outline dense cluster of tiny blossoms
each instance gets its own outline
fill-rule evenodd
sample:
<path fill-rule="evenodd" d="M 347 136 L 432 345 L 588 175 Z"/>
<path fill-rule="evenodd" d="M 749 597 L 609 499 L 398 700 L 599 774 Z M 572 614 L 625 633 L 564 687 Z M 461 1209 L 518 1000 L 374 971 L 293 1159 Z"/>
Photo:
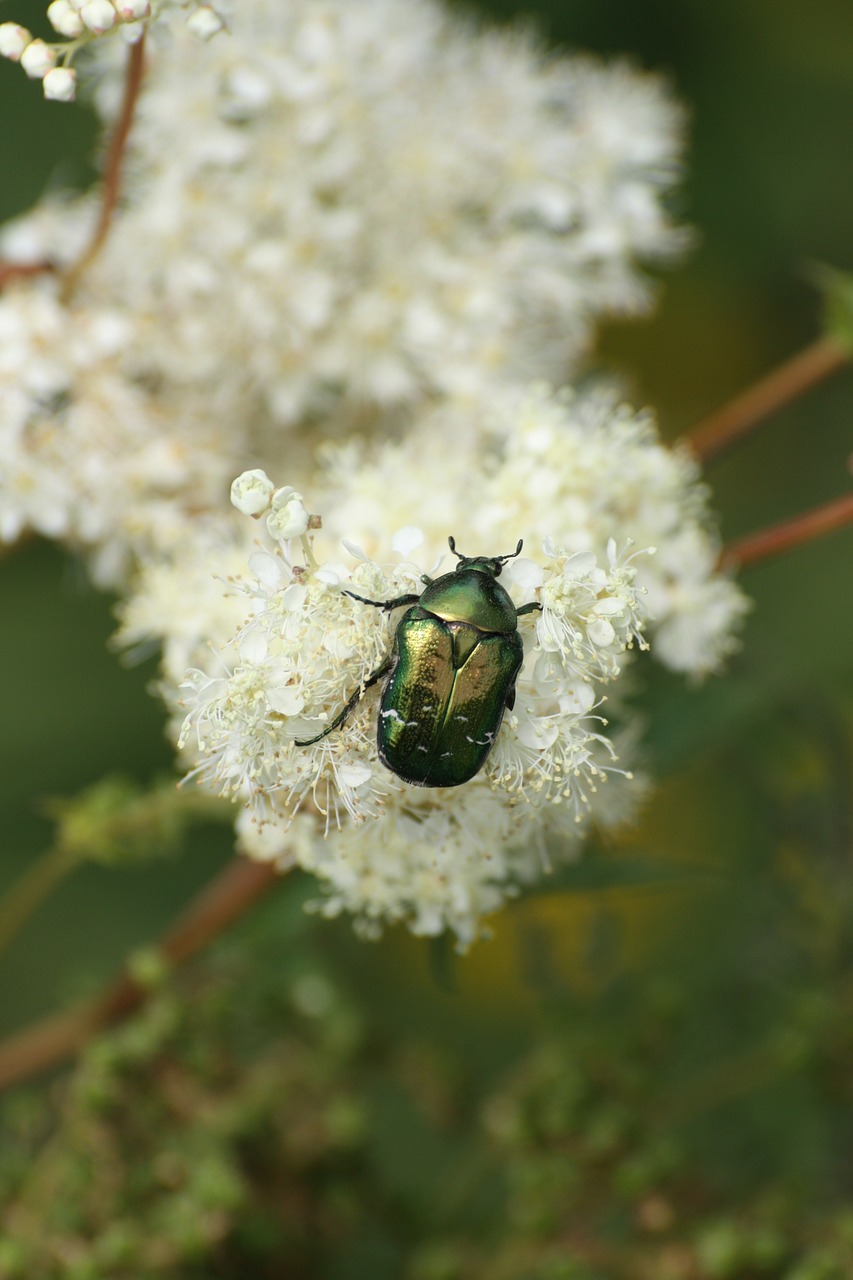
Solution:
<path fill-rule="evenodd" d="M 325 449 L 324 506 L 333 511 L 340 535 L 357 528 L 369 552 L 378 549 L 371 535 L 403 524 L 428 503 L 431 526 L 447 532 L 467 528 L 481 546 L 497 545 L 517 532 L 540 542 L 551 536 L 570 549 L 603 557 L 611 536 L 621 545 L 658 548 L 655 558 L 641 557 L 636 565 L 641 607 L 656 658 L 672 669 L 700 678 L 718 669 L 735 644 L 734 635 L 747 608 L 746 597 L 729 575 L 718 572 L 719 540 L 697 464 L 687 448 L 668 449 L 659 441 L 652 413 L 632 410 L 605 385 L 584 393 L 537 388 L 503 392 L 476 416 L 460 406 L 446 405 L 431 414 L 423 430 L 398 442 L 366 446 L 353 443 Z"/>
<path fill-rule="evenodd" d="M 143 381 L 127 376 L 128 362 L 139 335 L 135 315 L 122 306 L 65 307 L 58 297 L 58 282 L 50 276 L 8 287 L 0 298 L 0 540 L 11 541 L 30 530 L 89 552 L 92 570 L 97 581 L 115 584 L 127 575 L 131 549 L 142 557 L 178 544 L 184 536 L 194 493 L 199 507 L 225 484 L 228 459 L 227 432 L 213 420 L 183 414 L 174 430 L 165 405 L 154 402 Z"/>
<path fill-rule="evenodd" d="M 668 449 L 659 441 L 650 412 L 637 413 L 605 387 L 583 393 L 505 389 L 475 415 L 468 406 L 449 403 L 422 419 L 422 428 L 395 442 L 348 441 L 324 445 L 312 470 L 298 481 L 317 495 L 327 538 L 357 545 L 368 558 L 384 559 L 396 529 L 396 548 L 417 552 L 429 565 L 444 552 L 450 532 L 463 548 L 504 549 L 521 535 L 531 547 L 551 538 L 574 554 L 584 552 L 606 561 L 611 537 L 622 547 L 657 548 L 657 555 L 636 558 L 638 601 L 654 658 L 697 679 L 717 669 L 731 649 L 748 602 L 734 580 L 718 570 L 719 541 L 696 463 L 686 450 Z M 196 521 L 175 546 L 146 560 L 123 607 L 124 642 L 135 646 L 154 636 L 164 645 L 164 681 L 172 699 L 187 666 L 199 658 L 208 643 L 222 644 L 241 618 L 220 585 L 251 555 L 251 529 L 217 515 Z M 505 575 L 531 596 L 543 583 L 534 563 L 524 557 L 506 566 Z M 252 501 L 266 508 L 268 492 L 249 485 L 241 509 L 250 515 Z M 291 491 L 279 510 L 302 510 L 299 495 Z M 406 538 L 404 530 L 417 520 L 418 542 Z"/>
<path fill-rule="evenodd" d="M 136 467 L 136 416 L 114 411 L 115 392 L 143 408 L 149 443 L 206 459 L 192 486 L 167 485 L 174 507 L 221 509 L 229 478 L 248 456 L 290 473 L 323 434 L 417 428 L 425 407 L 445 397 L 476 405 L 500 384 L 540 374 L 562 380 L 568 359 L 583 351 L 597 315 L 645 308 L 650 292 L 637 264 L 668 258 L 685 240 L 667 217 L 666 196 L 678 172 L 682 115 L 654 76 L 588 59 L 544 57 L 525 34 L 483 31 L 447 16 L 432 0 L 242 0 L 221 36 L 203 47 L 187 29 L 183 7 L 154 6 L 155 27 L 128 157 L 125 198 L 103 250 L 68 300 L 50 282 L 16 287 L 4 300 L 4 322 L 22 355 L 20 387 L 37 381 L 42 339 L 27 337 L 34 309 L 49 317 L 57 338 L 47 356 L 63 373 L 60 399 L 32 395 L 4 428 L 3 455 L 14 459 L 0 497 L 14 527 L 31 523 L 40 477 L 46 493 L 75 486 L 100 513 L 82 529 L 71 510 L 61 525 L 72 541 L 110 548 L 100 559 L 121 576 L 133 561 L 121 549 L 145 556 L 145 490 Z M 98 212 L 88 198 L 43 205 L 0 236 L 0 255 L 10 261 L 70 263 Z M 120 315 L 128 336 L 101 368 L 90 358 L 82 381 L 67 351 L 93 311 Z M 120 95 L 119 40 L 94 41 L 98 100 L 109 117 Z M 161 546 L 164 487 L 151 477 L 152 545 Z M 108 473 L 115 500 L 90 491 L 95 473 Z"/>
<path fill-rule="evenodd" d="M 410 410 L 435 394 L 474 393 L 508 375 L 564 377 L 567 358 L 585 347 L 594 318 L 604 312 L 628 313 L 644 308 L 650 294 L 636 263 L 668 258 L 684 244 L 683 233 L 669 223 L 663 200 L 677 173 L 682 117 L 657 80 L 622 66 L 543 56 L 518 32 L 480 32 L 445 14 L 432 0 L 316 0 L 307 4 L 252 0 L 236 8 L 227 38 L 215 41 L 204 54 L 180 30 L 156 58 L 134 138 L 134 168 L 142 194 L 125 216 L 124 250 L 117 236 L 107 248 L 101 273 L 115 279 L 140 312 L 154 318 L 149 356 L 161 376 L 206 382 L 215 370 L 221 396 L 231 390 L 244 414 L 248 400 L 273 430 L 320 414 L 359 421 L 366 411 Z M 173 131 L 175 118 L 192 126 Z"/>
<path fill-rule="evenodd" d="M 662 447 L 649 414 L 636 414 L 605 389 L 580 395 L 539 390 L 496 396 L 483 422 L 448 404 L 402 441 L 328 444 L 308 487 L 276 489 L 259 469 L 241 475 L 232 493 L 243 520 L 201 523 L 182 547 L 145 565 L 123 610 L 122 641 L 133 646 L 159 639 L 163 646 L 162 690 L 197 778 L 247 805 L 238 825 L 242 847 L 256 857 L 295 860 L 321 877 L 328 891 L 325 910 L 349 908 L 362 920 L 407 919 L 416 929 L 449 926 L 467 940 L 478 920 L 516 886 L 542 873 L 547 830 L 559 828 L 562 856 L 570 855 L 587 820 L 611 826 L 630 816 L 639 789 L 632 778 L 614 771 L 612 725 L 622 722 L 619 693 L 629 651 L 642 632 L 652 640 L 652 653 L 672 667 L 700 677 L 720 665 L 747 604 L 737 585 L 716 569 L 717 540 L 695 464 L 687 454 Z M 464 554 L 502 554 L 523 536 L 525 553 L 506 564 L 501 579 L 519 605 L 538 599 L 542 614 L 520 619 L 527 652 L 516 703 L 482 772 L 461 791 L 408 787 L 381 765 L 376 754 L 376 692 L 369 693 L 344 726 L 310 748 L 293 745 L 321 731 L 390 651 L 396 619 L 344 596 L 345 588 L 380 601 L 421 590 L 420 573 L 435 574 L 452 532 Z M 303 492 L 323 514 L 322 546 L 342 557 L 317 566 L 305 548 L 312 527 Z M 637 744 L 618 746 L 619 769 L 630 769 Z"/>
<path fill-rule="evenodd" d="M 231 589 L 240 597 L 245 620 L 203 665 L 192 670 L 183 688 L 184 720 L 180 744 L 195 761 L 192 777 L 245 804 L 249 818 L 240 825 L 243 844 L 260 856 L 294 857 L 329 885 L 326 910 L 347 906 L 364 921 L 407 919 L 419 933 L 453 928 L 463 943 L 475 936 L 479 916 L 541 867 L 547 829 L 559 827 L 573 836 L 586 819 L 590 800 L 614 768 L 615 753 L 597 713 L 603 685 L 619 677 L 626 650 L 641 636 L 634 563 L 611 542 L 603 559 L 548 543 L 536 560 L 515 561 L 506 585 L 517 605 L 530 602 L 522 586 L 536 577 L 541 612 L 518 620 L 526 651 L 513 709 L 506 714 L 485 767 L 460 793 L 409 785 L 384 767 L 377 754 L 375 695 L 367 692 L 343 725 L 311 745 L 298 745 L 324 729 L 391 651 L 396 619 L 345 594 L 350 589 L 374 600 L 421 592 L 423 570 L 442 571 L 431 562 L 414 563 L 407 554 L 425 543 L 421 532 L 410 526 L 388 540 L 400 549 L 397 564 L 379 564 L 351 545 L 344 560 L 316 562 L 301 494 L 273 488 L 257 470 L 237 483 L 235 501 L 256 516 L 266 493 L 265 535 Z M 289 837 L 293 815 L 309 818 Z"/>
<path fill-rule="evenodd" d="M 0 539 L 32 529 L 87 550 L 96 578 L 123 590 L 121 641 L 134 648 L 162 645 L 162 690 L 187 767 L 198 782 L 240 802 L 239 843 L 255 857 L 300 863 L 324 883 L 323 911 L 351 910 L 368 930 L 398 919 L 429 935 L 449 927 L 467 944 L 486 914 L 556 857 L 570 856 L 586 823 L 614 824 L 631 813 L 638 787 L 629 770 L 636 734 L 619 706 L 629 652 L 647 642 L 667 665 L 699 677 L 720 666 L 745 603 L 736 586 L 717 571 L 717 541 L 694 463 L 660 446 L 650 418 L 623 407 L 611 394 L 529 391 L 531 374 L 557 379 L 577 367 L 600 314 L 643 310 L 650 292 L 638 265 L 667 258 L 685 242 L 665 211 L 680 152 L 681 116 L 657 80 L 623 66 L 542 55 L 525 34 L 474 29 L 424 0 L 244 0 L 232 10 L 171 3 L 53 2 L 50 21 L 67 39 L 64 67 L 82 43 L 94 50 L 99 108 L 114 115 L 121 85 L 114 30 L 134 39 L 153 26 L 148 69 L 125 168 L 125 200 L 95 261 L 65 289 L 61 273 L 87 246 L 97 210 L 91 197 L 45 203 L 0 235 L 0 256 L 18 263 L 51 261 L 57 274 L 12 283 L 0 301 Z M 525 654 L 516 697 L 482 770 L 460 789 L 412 787 L 380 763 L 373 688 L 340 728 L 306 747 L 391 651 L 396 619 L 346 596 L 347 588 L 377 600 L 421 591 L 423 573 L 436 574 L 452 533 L 465 554 L 502 555 L 524 537 L 526 554 L 506 564 L 503 579 L 517 605 L 537 601 L 542 611 L 519 619 Z M 224 509 L 228 482 L 247 458 L 256 464 L 232 489 L 239 516 Z M 2 25 L 0 51 L 14 57 L 27 33 Z M 260 467 L 293 483 L 277 489 Z"/>

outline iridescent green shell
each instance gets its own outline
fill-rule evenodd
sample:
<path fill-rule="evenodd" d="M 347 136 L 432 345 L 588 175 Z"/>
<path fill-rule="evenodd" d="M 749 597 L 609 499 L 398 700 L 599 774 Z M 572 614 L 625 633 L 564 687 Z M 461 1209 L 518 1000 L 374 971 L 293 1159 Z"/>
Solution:
<path fill-rule="evenodd" d="M 477 583 L 466 582 L 464 571 L 433 582 L 421 596 L 422 603 L 409 609 L 400 621 L 395 636 L 391 670 L 381 698 L 377 734 L 379 754 L 385 765 L 405 781 L 421 786 L 450 787 L 466 783 L 482 768 L 498 734 L 505 708 L 512 706 L 516 679 L 523 659 L 523 644 L 517 629 L 516 611 L 509 597 L 492 579 L 481 573 L 470 573 Z M 480 618 L 479 625 L 452 615 L 467 612 Z M 425 606 L 432 593 L 432 608 Z M 511 621 L 501 596 L 511 611 Z"/>
<path fill-rule="evenodd" d="M 484 632 L 509 633 L 517 630 L 517 610 L 506 590 L 489 573 L 473 568 L 460 568 L 431 582 L 422 593 L 419 600 L 420 607 L 448 622 L 453 621 L 469 623 Z"/>

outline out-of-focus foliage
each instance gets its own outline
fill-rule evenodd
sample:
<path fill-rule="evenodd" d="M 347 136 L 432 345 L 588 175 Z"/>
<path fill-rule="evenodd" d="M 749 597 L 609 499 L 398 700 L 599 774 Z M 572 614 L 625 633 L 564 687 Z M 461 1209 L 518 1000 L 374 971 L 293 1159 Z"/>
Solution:
<path fill-rule="evenodd" d="M 778 809 L 791 834 L 774 866 L 755 867 L 752 883 L 721 875 L 703 893 L 705 927 L 675 938 L 641 974 L 621 972 L 590 1002 L 571 993 L 555 953 L 538 947 L 540 1014 L 520 1011 L 513 1036 L 484 1008 L 478 1032 L 491 1043 L 473 1052 L 467 1030 L 429 995 L 414 1019 L 374 1008 L 368 983 L 348 977 L 290 886 L 207 963 L 161 987 L 143 1014 L 93 1045 L 50 1102 L 35 1089 L 11 1096 L 0 1113 L 1 1274 L 11 1280 L 146 1280 L 157 1277 L 321 1276 L 396 1280 L 845 1280 L 853 1268 L 851 1033 L 853 1018 L 851 888 L 831 828 L 816 859 L 801 841 L 820 791 L 820 736 L 811 736 L 812 782 Z"/>

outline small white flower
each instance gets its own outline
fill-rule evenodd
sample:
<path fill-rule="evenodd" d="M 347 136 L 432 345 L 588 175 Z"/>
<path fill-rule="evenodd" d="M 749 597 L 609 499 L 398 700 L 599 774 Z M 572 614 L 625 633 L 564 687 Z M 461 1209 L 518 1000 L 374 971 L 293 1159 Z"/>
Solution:
<path fill-rule="evenodd" d="M 394 533 L 391 539 L 391 548 L 405 558 L 413 551 L 424 543 L 424 532 L 416 526 L 406 526 Z"/>
<path fill-rule="evenodd" d="M 244 472 L 233 481 L 230 493 L 232 505 L 242 514 L 257 517 L 269 508 L 272 495 L 275 487 L 273 483 L 262 469 L 252 469 Z"/>
<path fill-rule="evenodd" d="M 74 38 L 80 35 L 84 29 L 84 23 L 79 13 L 72 5 L 69 0 L 53 0 L 47 10 L 47 17 L 51 24 L 57 32 L 67 37 Z"/>
<path fill-rule="evenodd" d="M 224 23 L 222 19 L 213 8 L 207 5 L 201 5 L 187 20 L 187 28 L 197 37 L 204 41 L 209 40 L 224 28 Z"/>
<path fill-rule="evenodd" d="M 57 67 L 47 73 L 43 81 L 44 95 L 46 99 L 64 102 L 70 102 L 75 99 L 76 91 L 76 74 L 73 69 L 62 67 Z"/>
<path fill-rule="evenodd" d="M 27 45 L 20 57 L 20 64 L 29 78 L 36 79 L 43 79 L 46 74 L 55 67 L 57 55 L 55 51 L 41 39 L 34 39 Z"/>
<path fill-rule="evenodd" d="M 32 41 L 32 35 L 26 28 L 13 22 L 5 22 L 0 25 L 0 56 L 4 57 L 13 61 L 19 61 L 24 51 Z"/>

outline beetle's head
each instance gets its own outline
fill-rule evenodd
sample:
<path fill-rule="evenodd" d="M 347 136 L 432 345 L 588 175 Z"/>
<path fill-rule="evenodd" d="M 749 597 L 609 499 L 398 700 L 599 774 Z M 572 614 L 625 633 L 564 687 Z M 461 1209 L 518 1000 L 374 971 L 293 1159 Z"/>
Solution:
<path fill-rule="evenodd" d="M 472 569 L 495 577 L 499 576 L 505 563 L 510 559 L 517 557 L 522 550 L 523 540 L 519 539 L 515 552 L 496 557 L 466 557 L 457 551 L 454 536 L 449 536 L 448 541 L 451 552 L 458 558 L 457 571 Z"/>

